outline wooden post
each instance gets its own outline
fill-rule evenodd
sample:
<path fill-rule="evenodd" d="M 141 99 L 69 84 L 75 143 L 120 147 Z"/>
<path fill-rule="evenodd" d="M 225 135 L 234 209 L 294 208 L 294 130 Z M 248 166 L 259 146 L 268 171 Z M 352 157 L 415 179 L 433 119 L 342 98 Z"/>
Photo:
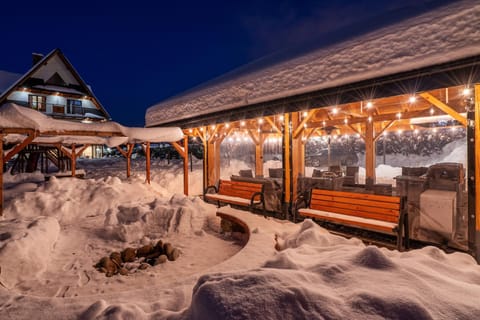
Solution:
<path fill-rule="evenodd" d="M 75 144 L 72 144 L 71 149 L 71 153 L 70 157 L 71 161 L 71 167 L 72 177 L 75 177 L 76 173 L 76 154 L 75 150 L 76 146 Z"/>
<path fill-rule="evenodd" d="M 208 172 L 207 180 L 208 185 L 214 185 L 218 180 L 220 176 L 220 147 L 218 143 L 210 138 L 207 142 L 208 145 L 207 150 L 207 174 Z"/>
<path fill-rule="evenodd" d="M 256 141 L 255 142 L 255 176 L 259 177 L 263 177 L 264 175 L 263 170 L 264 166 L 263 159 L 263 150 L 264 138 L 265 140 L 264 134 L 260 133 L 258 136 L 258 140 Z"/>
<path fill-rule="evenodd" d="M 184 156 L 183 160 L 184 168 L 184 193 L 187 197 L 189 193 L 188 190 L 189 183 L 188 170 L 188 136 L 184 136 Z"/>
<path fill-rule="evenodd" d="M 128 179 L 131 175 L 131 157 L 133 150 L 134 144 L 130 143 L 128 143 L 127 146 L 127 177 Z"/>
<path fill-rule="evenodd" d="M 151 153 L 150 142 L 147 141 L 145 147 L 146 166 L 146 181 L 149 185 L 151 181 L 150 173 L 151 165 L 151 159 L 150 157 Z"/>
<path fill-rule="evenodd" d="M 291 169 L 292 165 L 291 160 L 291 145 L 292 129 L 291 125 L 290 114 L 286 113 L 284 116 L 284 121 L 283 144 L 283 154 L 284 176 L 284 190 L 285 194 L 284 198 L 285 202 L 291 210 L 290 206 L 292 199 L 292 193 L 291 176 L 292 172 Z"/>
<path fill-rule="evenodd" d="M 300 173 L 304 174 L 304 145 L 302 142 L 301 136 L 300 134 L 296 136 L 298 137 L 292 136 L 291 147 L 292 152 L 291 153 L 292 164 L 291 168 L 292 172 L 292 179 L 291 183 L 292 189 L 292 201 L 297 198 L 297 189 L 298 177 Z M 293 132 L 297 131 L 299 126 L 304 127 L 300 120 L 300 112 L 292 113 L 292 130 Z"/>
<path fill-rule="evenodd" d="M 474 148 L 475 160 L 474 167 L 475 165 L 475 173 L 474 177 L 475 183 L 475 191 L 473 200 L 475 204 L 475 210 L 473 214 L 474 215 L 471 220 L 475 220 L 476 222 L 475 242 L 474 255 L 476 256 L 476 260 L 480 263 L 480 205 L 479 201 L 480 197 L 480 157 L 478 153 L 480 152 L 480 84 L 476 84 L 474 88 L 474 102 L 475 110 L 474 108 L 475 118 L 475 144 Z"/>
<path fill-rule="evenodd" d="M 4 215 L 3 214 L 3 201 L 4 203 L 3 194 L 3 169 L 4 165 L 3 148 L 3 134 L 0 134 L 0 216 Z"/>
<path fill-rule="evenodd" d="M 365 183 L 367 190 L 372 188 L 376 178 L 375 175 L 375 142 L 374 125 L 373 121 L 366 121 L 365 144 L 365 155 L 366 177 Z"/>

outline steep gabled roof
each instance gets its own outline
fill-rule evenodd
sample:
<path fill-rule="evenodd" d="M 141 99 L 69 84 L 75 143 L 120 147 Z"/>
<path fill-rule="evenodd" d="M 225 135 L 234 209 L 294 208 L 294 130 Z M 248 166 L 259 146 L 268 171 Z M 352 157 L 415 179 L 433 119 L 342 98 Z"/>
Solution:
<path fill-rule="evenodd" d="M 287 104 L 286 98 L 309 94 L 313 92 L 346 90 L 346 86 L 367 81 L 375 85 L 375 80 L 417 70 L 425 73 L 425 68 L 434 69 L 435 66 L 471 58 L 480 64 L 480 5 L 478 1 L 464 0 L 439 7 L 434 10 L 346 41 L 331 45 L 263 69 L 253 70 L 247 74 L 234 75 L 212 83 L 159 103 L 149 108 L 146 113 L 146 126 L 189 124 L 193 118 L 202 119 L 220 117 L 230 110 L 236 111 L 259 108 L 264 104 L 276 101 L 280 104 Z"/>
<path fill-rule="evenodd" d="M 85 82 L 70 62 L 65 56 L 59 48 L 53 50 L 45 56 L 39 61 L 28 71 L 14 82 L 4 91 L 0 95 L 0 106 L 4 103 L 7 97 L 17 88 L 22 86 L 28 79 L 45 65 L 50 60 L 54 58 L 52 57 L 58 56 L 65 65 L 75 79 L 79 84 L 82 89 L 92 98 L 95 103 L 101 110 L 109 119 L 111 118 L 109 114 L 96 97 L 89 86 Z"/>

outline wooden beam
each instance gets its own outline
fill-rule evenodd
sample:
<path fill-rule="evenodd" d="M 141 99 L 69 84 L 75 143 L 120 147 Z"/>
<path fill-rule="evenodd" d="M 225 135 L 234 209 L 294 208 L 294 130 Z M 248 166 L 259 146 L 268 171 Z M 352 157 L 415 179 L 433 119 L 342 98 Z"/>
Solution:
<path fill-rule="evenodd" d="M 150 143 L 148 140 L 145 144 L 144 148 L 146 160 L 146 181 L 149 185 L 151 182 L 151 152 Z M 143 145 L 142 146 L 143 148 Z"/>
<path fill-rule="evenodd" d="M 185 148 L 181 146 L 176 142 L 173 142 L 171 143 L 172 145 L 182 158 L 185 158 L 186 156 L 185 152 Z"/>
<path fill-rule="evenodd" d="M 20 143 L 16 145 L 13 149 L 6 154 L 3 158 L 4 163 L 8 162 L 12 157 L 22 150 L 29 144 L 33 141 L 36 135 L 35 136 L 35 132 L 32 131 L 28 133 L 26 138 Z M 0 155 L 3 156 L 3 151 Z"/>
<path fill-rule="evenodd" d="M 76 173 L 76 152 L 75 154 L 76 145 L 74 144 L 72 144 L 71 149 L 72 151 L 70 159 L 71 159 L 71 167 L 72 177 L 75 177 Z"/>
<path fill-rule="evenodd" d="M 439 100 L 428 92 L 423 92 L 425 93 L 420 93 L 419 95 L 426 100 L 441 110 L 446 113 L 466 127 L 467 125 L 467 119 L 461 115 L 455 110 L 446 104 Z"/>
<path fill-rule="evenodd" d="M 315 112 L 315 110 L 311 109 L 313 110 L 309 110 L 306 116 L 295 128 L 293 134 L 293 138 L 296 139 L 304 129 L 305 128 L 305 124 L 307 124 L 310 119 L 311 119 Z M 300 112 L 298 112 L 299 117 L 300 116 Z"/>
<path fill-rule="evenodd" d="M 188 186 L 189 188 L 188 167 L 188 160 L 189 162 L 188 155 L 188 136 L 185 136 L 184 139 L 184 152 L 185 156 L 183 159 L 184 180 L 183 182 L 184 184 L 184 195 L 188 196 L 189 192 Z"/>
<path fill-rule="evenodd" d="M 77 157 L 81 155 L 87 148 L 91 146 L 91 144 L 86 144 L 78 150 L 75 155 Z"/>
<path fill-rule="evenodd" d="M 257 145 L 261 142 L 260 141 L 259 135 L 258 135 L 251 129 L 247 129 L 247 131 L 249 135 L 253 141 L 254 144 Z"/>
<path fill-rule="evenodd" d="M 116 148 L 126 159 L 127 155 L 127 152 L 123 150 L 120 146 L 116 146 Z"/>
<path fill-rule="evenodd" d="M 258 137 L 258 143 L 255 144 L 255 176 L 259 176 L 263 177 L 263 167 L 264 169 L 263 160 L 263 146 L 265 138 L 264 139 L 264 134 L 260 133 Z"/>
<path fill-rule="evenodd" d="M 477 239 L 476 243 L 477 249 L 477 254 L 480 254 L 480 155 L 479 157 L 480 149 L 480 84 L 476 84 L 474 89 L 474 93 L 475 117 L 475 176 L 475 204 L 476 226 Z M 477 257 L 477 261 L 480 261 L 480 257 Z"/>
<path fill-rule="evenodd" d="M 127 146 L 127 158 L 126 156 L 127 162 L 127 178 L 129 178 L 131 174 L 131 156 L 133 152 L 134 144 L 130 143 L 128 143 Z"/>
<path fill-rule="evenodd" d="M 290 114 L 286 113 L 284 116 L 285 125 L 284 128 L 284 153 L 283 155 L 284 159 L 285 173 L 284 180 L 285 202 L 290 203 L 293 201 L 291 192 L 292 188 L 290 175 L 291 173 L 291 165 L 290 161 L 291 157 L 290 144 L 291 129 L 290 120 Z"/>
<path fill-rule="evenodd" d="M 394 124 L 396 120 L 391 120 L 379 133 L 375 135 L 374 140 L 374 141 L 378 140 L 378 139 L 383 133 L 384 132 Z"/>
<path fill-rule="evenodd" d="M 350 128 L 355 132 L 360 135 L 360 136 L 365 142 L 365 134 L 362 134 L 364 133 L 360 130 L 359 130 L 352 125 L 353 124 L 351 124 L 346 125 Z"/>
<path fill-rule="evenodd" d="M 281 134 L 281 130 L 280 129 L 270 117 L 266 116 L 267 117 L 264 117 L 267 122 L 269 123 L 273 130 L 274 130 L 278 133 Z"/>
<path fill-rule="evenodd" d="M 365 182 L 366 186 L 371 187 L 375 182 L 375 154 L 374 127 L 373 122 L 368 121 L 366 122 L 365 143 L 365 153 L 366 175 Z"/>

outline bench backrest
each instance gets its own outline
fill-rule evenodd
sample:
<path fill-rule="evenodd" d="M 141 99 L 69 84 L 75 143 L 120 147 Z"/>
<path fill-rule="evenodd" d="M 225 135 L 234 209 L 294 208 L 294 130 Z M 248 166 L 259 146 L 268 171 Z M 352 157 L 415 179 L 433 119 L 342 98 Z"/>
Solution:
<path fill-rule="evenodd" d="M 224 195 L 239 197 L 250 200 L 252 196 L 255 192 L 263 192 L 263 184 L 261 183 L 246 182 L 240 181 L 220 180 L 219 183 L 218 193 Z"/>
<path fill-rule="evenodd" d="M 402 207 L 401 198 L 397 196 L 389 196 L 357 193 L 316 189 L 312 189 L 310 203 L 310 208 L 313 209 L 354 216 L 374 219 L 383 221 L 394 222 L 398 222 Z"/>

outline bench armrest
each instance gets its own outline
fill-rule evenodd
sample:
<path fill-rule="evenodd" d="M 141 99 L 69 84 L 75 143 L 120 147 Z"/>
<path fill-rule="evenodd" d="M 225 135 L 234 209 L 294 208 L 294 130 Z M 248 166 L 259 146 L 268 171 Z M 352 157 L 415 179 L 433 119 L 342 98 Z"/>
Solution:
<path fill-rule="evenodd" d="M 303 205 L 302 208 L 305 208 L 309 206 L 309 196 L 307 191 L 305 191 L 298 196 L 294 202 L 293 211 L 293 222 L 296 223 L 296 218 L 298 210 L 299 209 L 301 208 L 300 206 L 303 202 L 304 206 Z"/>
<path fill-rule="evenodd" d="M 216 186 L 214 185 L 209 185 L 211 186 L 207 186 L 207 187 L 204 191 L 204 195 L 208 193 L 209 193 L 209 191 L 213 189 L 214 191 L 214 193 L 218 193 L 218 190 Z"/>

